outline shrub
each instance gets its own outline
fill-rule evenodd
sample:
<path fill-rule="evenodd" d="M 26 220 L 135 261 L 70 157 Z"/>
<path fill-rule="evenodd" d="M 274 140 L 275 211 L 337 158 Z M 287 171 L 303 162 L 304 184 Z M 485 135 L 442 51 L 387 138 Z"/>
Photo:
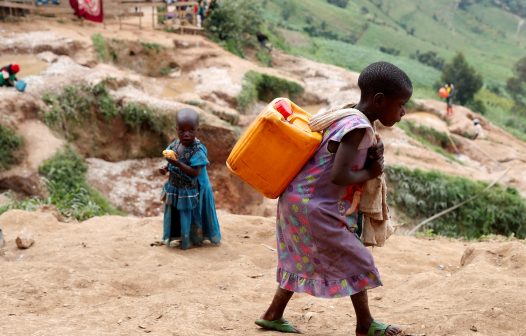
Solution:
<path fill-rule="evenodd" d="M 115 117 L 118 113 L 118 109 L 106 86 L 106 81 L 101 81 L 101 82 L 92 87 L 91 91 L 95 97 L 98 109 L 103 116 L 108 119 Z"/>
<path fill-rule="evenodd" d="M 436 234 L 455 237 L 476 238 L 484 235 L 495 234 L 508 236 L 513 235 L 519 238 L 526 238 L 526 202 L 515 189 L 496 186 L 485 192 L 482 191 L 487 187 L 487 183 L 475 181 L 460 177 L 449 176 L 436 171 L 425 172 L 421 170 L 411 170 L 407 168 L 388 166 L 385 171 L 389 185 L 388 203 L 396 207 L 415 222 L 430 217 L 463 201 L 474 195 L 478 195 L 478 197 L 455 210 L 433 221 L 429 226 Z"/>
<path fill-rule="evenodd" d="M 439 56 L 438 56 L 436 52 L 432 51 L 427 51 L 429 52 L 421 53 L 418 49 L 415 53 L 410 55 L 410 57 L 417 60 L 421 63 L 432 67 L 438 70 L 442 70 L 444 66 L 445 62 L 445 60 Z"/>
<path fill-rule="evenodd" d="M 96 52 L 100 61 L 106 62 L 110 60 L 110 56 L 106 42 L 104 38 L 100 33 L 97 33 L 92 35 L 91 39 Z"/>
<path fill-rule="evenodd" d="M 400 54 L 400 50 L 394 48 L 386 47 L 381 46 L 379 49 L 381 52 L 392 55 L 397 56 Z"/>
<path fill-rule="evenodd" d="M 12 130 L 0 124 L 0 171 L 8 169 L 11 165 L 16 163 L 20 161 L 18 158 L 19 151 L 23 144 L 23 139 L 19 136 Z"/>
<path fill-rule="evenodd" d="M 121 214 L 102 195 L 90 187 L 85 180 L 85 175 L 87 168 L 82 158 L 75 153 L 72 149 L 68 148 L 56 154 L 50 159 L 45 162 L 39 167 L 39 171 L 46 179 L 47 185 L 50 193 L 49 202 L 57 207 L 61 214 L 81 220 L 85 220 L 92 217 L 108 214 Z"/>
<path fill-rule="evenodd" d="M 209 17 L 205 20 L 204 27 L 212 39 L 222 43 L 228 51 L 235 53 L 236 55 L 243 56 L 242 50 L 248 46 L 255 46 L 257 43 L 256 34 L 261 28 L 263 22 L 261 2 L 258 0 L 246 0 L 242 1 L 234 0 L 224 0 L 212 11 Z"/>
<path fill-rule="evenodd" d="M 418 125 L 411 121 L 403 120 L 398 124 L 406 133 L 408 135 L 432 150 L 440 154 L 453 161 L 459 161 L 451 153 L 457 152 L 455 149 L 457 145 L 453 141 L 446 133 L 438 131 L 433 128 L 421 125 Z"/>
<path fill-rule="evenodd" d="M 327 0 L 328 3 L 339 7 L 342 8 L 346 8 L 348 4 L 349 0 Z"/>
<path fill-rule="evenodd" d="M 244 76 L 242 89 L 240 93 L 237 97 L 238 107 L 239 110 L 244 112 L 254 103 L 258 100 L 265 101 L 269 101 L 279 96 L 285 95 L 293 99 L 297 98 L 304 90 L 302 86 L 295 82 L 269 75 L 260 73 L 253 71 L 249 71 Z"/>
<path fill-rule="evenodd" d="M 134 132 L 139 132 L 143 127 L 161 135 L 167 130 L 168 125 L 172 125 L 167 116 L 161 114 L 157 111 L 142 104 L 131 102 L 121 107 L 117 106 L 114 100 L 111 96 L 106 86 L 109 80 L 107 79 L 92 87 L 84 85 L 66 87 L 63 92 L 57 95 L 49 93 L 46 93 L 43 97 L 44 102 L 48 105 L 48 109 L 43 112 L 43 118 L 45 123 L 54 129 L 64 133 L 68 139 L 75 139 L 77 136 L 75 132 L 82 123 L 80 122 L 95 122 L 100 119 L 99 115 L 108 120 L 112 120 L 116 118 L 121 118 Z"/>
<path fill-rule="evenodd" d="M 263 49 L 261 49 L 256 53 L 256 57 L 259 62 L 265 66 L 270 67 L 272 66 L 272 58 L 271 54 L 267 51 Z"/>

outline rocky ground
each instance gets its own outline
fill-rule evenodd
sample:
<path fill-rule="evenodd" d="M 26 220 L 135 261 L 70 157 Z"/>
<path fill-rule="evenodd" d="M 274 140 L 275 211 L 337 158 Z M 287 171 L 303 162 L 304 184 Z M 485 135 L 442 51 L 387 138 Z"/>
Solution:
<path fill-rule="evenodd" d="M 23 34 L 19 22 L 0 25 L 0 60 L 2 64 L 15 59 L 21 63 L 28 90 L 24 94 L 0 87 L 0 123 L 12 128 L 26 139 L 22 164 L 0 173 L 0 191 L 10 190 L 22 195 L 46 195 L 37 167 L 67 143 L 62 136 L 53 132 L 40 120 L 38 112 L 45 107 L 40 98 L 44 92 L 56 92 L 67 85 L 85 82 L 94 84 L 111 75 L 121 84 L 110 92 L 115 99 L 143 102 L 172 115 L 181 107 L 198 105 L 203 120 L 201 137 L 209 149 L 212 163 L 210 170 L 224 236 L 223 245 L 183 251 L 151 246 L 161 235 L 159 191 L 165 179 L 155 173 L 162 160 L 157 157 L 134 159 L 113 148 L 95 153 L 76 146 L 86 156 L 89 167 L 87 180 L 130 216 L 126 217 L 97 217 L 84 222 L 64 222 L 50 209 L 32 213 L 14 210 L 0 216 L 0 224 L 7 244 L 0 251 L 0 282 L 4 289 L 0 295 L 0 322 L 2 335 L 132 335 L 149 333 L 155 335 L 262 335 L 253 323 L 269 302 L 275 287 L 274 201 L 264 199 L 227 171 L 224 161 L 238 134 L 254 116 L 261 104 L 245 115 L 235 112 L 236 97 L 241 89 L 243 75 L 251 69 L 298 81 L 306 88 L 298 103 L 313 112 L 358 99 L 357 73 L 273 51 L 273 68 L 266 68 L 234 56 L 201 36 L 185 36 L 131 27 L 120 30 L 114 25 L 101 26 L 39 19 L 25 22 Z M 526 248 L 523 241 L 502 241 L 471 242 L 441 239 L 423 239 L 394 235 L 384 247 L 372 250 L 386 286 L 370 292 L 372 310 L 378 319 L 399 324 L 415 335 L 526 335 L 521 323 L 526 317 Z M 386 163 L 430 169 L 491 182 L 509 168 L 501 183 L 515 187 L 526 196 L 526 145 L 474 112 L 456 105 L 453 118 L 445 118 L 443 102 L 427 100 L 417 102 L 418 109 L 404 118 L 446 133 L 457 143 L 459 153 L 452 159 L 436 152 L 410 137 L 400 128 L 378 128 L 386 146 Z M 147 77 L 130 68 L 98 62 L 91 40 L 93 33 L 134 43 L 138 40 L 157 43 L 170 49 L 178 68 L 169 77 Z M 308 335 L 353 335 L 354 317 L 350 300 L 320 300 L 304 295 L 296 295 L 285 315 Z M 36 243 L 27 250 L 17 249 L 15 240 L 20 231 L 30 232 Z M 472 140 L 474 117 L 481 120 L 484 135 Z M 92 135 L 112 142 L 112 133 Z M 114 144 L 124 144 L 128 139 L 114 139 Z M 264 217 L 232 215 L 228 212 L 256 215 Z M 0 193 L 0 204 L 7 199 Z"/>
<path fill-rule="evenodd" d="M 97 217 L 81 223 L 60 222 L 49 212 L 27 212 L 12 210 L 0 216 L 0 225 L 7 241 L 0 257 L 2 291 L 0 295 L 0 321 L 3 335 L 268 335 L 278 335 L 271 332 L 262 332 L 252 323 L 267 307 L 275 290 L 275 221 L 270 218 L 219 213 L 224 238 L 220 247 L 208 246 L 184 251 L 151 245 L 161 234 L 162 217 Z M 445 335 L 472 336 L 526 335 L 522 322 L 526 317 L 526 246 L 523 241 L 468 242 L 443 239 L 422 239 L 395 235 L 388 240 L 386 246 L 372 250 L 385 286 L 370 291 L 370 306 L 376 318 L 403 326 L 409 334 L 435 336 Z M 355 316 L 349 299 L 325 300 L 301 294 L 294 296 L 285 315 L 308 335 L 353 335 Z M 22 229 L 31 231 L 35 244 L 27 250 L 17 250 L 14 239 Z"/>

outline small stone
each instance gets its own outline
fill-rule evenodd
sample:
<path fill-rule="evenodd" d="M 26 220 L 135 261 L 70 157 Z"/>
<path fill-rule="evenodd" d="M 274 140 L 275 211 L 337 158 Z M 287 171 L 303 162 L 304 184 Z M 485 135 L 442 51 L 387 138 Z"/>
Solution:
<path fill-rule="evenodd" d="M 308 322 L 317 314 L 313 312 L 307 312 L 304 316 L 305 320 Z"/>
<path fill-rule="evenodd" d="M 21 249 L 26 249 L 32 246 L 35 242 L 30 232 L 23 230 L 24 231 L 20 232 L 15 241 L 18 248 Z"/>
<path fill-rule="evenodd" d="M 3 234 L 2 229 L 0 229 L 0 248 L 4 247 L 5 246 L 5 242 Z"/>
<path fill-rule="evenodd" d="M 444 265 L 438 265 L 438 267 L 440 270 L 444 270 L 445 266 L 444 268 Z"/>
<path fill-rule="evenodd" d="M 470 330 L 476 332 L 478 331 L 477 327 L 473 325 L 473 326 L 470 327 Z"/>

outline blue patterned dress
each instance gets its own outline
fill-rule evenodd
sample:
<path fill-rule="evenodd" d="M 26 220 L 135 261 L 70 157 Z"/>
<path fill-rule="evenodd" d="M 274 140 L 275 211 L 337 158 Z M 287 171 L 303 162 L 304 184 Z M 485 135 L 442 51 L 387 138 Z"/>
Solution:
<path fill-rule="evenodd" d="M 186 249 L 194 245 L 201 245 L 205 238 L 217 245 L 221 240 L 219 225 L 216 214 L 212 188 L 208 176 L 206 167 L 209 163 L 207 156 L 207 149 L 197 138 L 193 145 L 185 148 L 183 153 L 179 156 L 178 160 L 193 168 L 200 168 L 200 173 L 196 178 L 185 174 L 180 168 L 168 163 L 169 179 L 164 186 L 161 198 L 165 201 L 163 228 L 163 240 L 181 239 L 181 249 Z M 166 148 L 177 152 L 181 142 L 177 139 Z"/>

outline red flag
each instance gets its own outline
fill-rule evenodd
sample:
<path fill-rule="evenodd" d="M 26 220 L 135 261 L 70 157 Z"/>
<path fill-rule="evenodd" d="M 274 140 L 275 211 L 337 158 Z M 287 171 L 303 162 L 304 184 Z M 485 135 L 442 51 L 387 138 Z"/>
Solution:
<path fill-rule="evenodd" d="M 75 13 L 78 17 L 81 17 L 91 21 L 98 22 L 103 22 L 104 15 L 103 14 L 103 0 L 70 0 L 70 6 L 74 9 Z"/>

